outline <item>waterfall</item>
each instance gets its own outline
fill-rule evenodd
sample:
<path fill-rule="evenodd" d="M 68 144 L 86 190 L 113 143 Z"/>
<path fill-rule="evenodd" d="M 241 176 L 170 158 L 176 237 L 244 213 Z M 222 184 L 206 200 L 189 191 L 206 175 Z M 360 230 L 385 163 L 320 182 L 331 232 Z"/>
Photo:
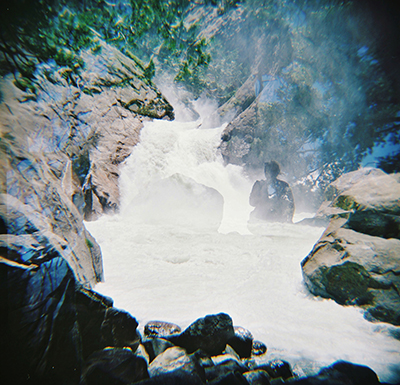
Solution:
<path fill-rule="evenodd" d="M 241 167 L 232 165 L 224 166 L 222 158 L 218 151 L 221 133 L 225 126 L 206 129 L 201 128 L 201 120 L 189 122 L 168 122 L 164 121 L 146 122 L 141 134 L 141 140 L 131 157 L 127 161 L 121 176 L 122 210 L 133 218 L 144 221 L 158 217 L 162 219 L 164 225 L 176 220 L 177 210 L 184 210 L 185 217 L 192 220 L 192 224 L 202 219 L 205 222 L 214 221 L 213 215 L 218 208 L 212 205 L 213 201 L 208 195 L 202 196 L 200 191 L 197 197 L 183 196 L 182 189 L 191 180 L 193 185 L 199 184 L 213 189 L 222 196 L 221 208 L 223 213 L 219 226 L 219 231 L 225 233 L 232 231 L 236 231 L 243 234 L 249 233 L 246 224 L 251 208 L 248 202 L 251 185 L 244 175 Z M 200 212 L 191 212 L 187 201 L 192 198 L 206 201 Z M 159 182 L 171 178 L 177 183 L 164 184 Z M 139 208 L 139 202 L 146 207 Z M 174 196 L 177 200 L 174 206 Z M 204 215 L 199 219 L 199 213 Z M 207 208 L 207 202 L 211 207 Z"/>
<path fill-rule="evenodd" d="M 378 373 L 381 381 L 397 381 L 399 377 L 398 359 L 400 352 L 400 342 L 390 335 L 397 330 L 394 326 L 382 323 L 371 323 L 365 320 L 359 308 L 341 306 L 332 301 L 311 296 L 304 286 L 299 263 L 310 251 L 324 229 L 293 224 L 270 224 L 253 233 L 248 230 L 247 221 L 251 209 L 248 199 L 253 181 L 248 179 L 240 166 L 224 165 L 218 150 L 223 126 L 211 129 L 202 128 L 200 119 L 188 122 L 168 121 L 146 122 L 141 134 L 141 140 L 123 166 L 120 184 L 122 197 L 121 212 L 86 224 L 101 246 L 104 258 L 105 282 L 95 287 L 99 292 L 113 297 L 116 307 L 128 310 L 138 321 L 142 329 L 149 320 L 161 320 L 178 323 L 183 329 L 195 320 L 208 314 L 226 312 L 232 317 L 234 324 L 249 329 L 255 338 L 264 342 L 268 348 L 267 354 L 257 360 L 280 358 L 289 361 L 298 374 L 312 374 L 320 368 L 340 359 L 369 366 Z"/>

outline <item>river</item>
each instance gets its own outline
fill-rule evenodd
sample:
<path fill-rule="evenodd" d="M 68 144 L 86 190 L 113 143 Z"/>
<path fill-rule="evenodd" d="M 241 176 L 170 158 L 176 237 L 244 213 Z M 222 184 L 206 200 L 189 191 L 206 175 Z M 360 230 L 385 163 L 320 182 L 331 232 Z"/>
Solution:
<path fill-rule="evenodd" d="M 392 332 L 399 328 L 383 323 L 372 323 L 365 320 L 360 308 L 340 306 L 333 301 L 312 296 L 304 286 L 300 265 L 301 260 L 308 254 L 325 229 L 295 224 L 248 225 L 247 221 L 251 208 L 247 201 L 253 182 L 239 166 L 225 166 L 218 152 L 219 139 L 224 126 L 211 129 L 202 129 L 201 120 L 189 121 L 162 121 L 146 122 L 141 134 L 141 140 L 123 166 L 120 182 L 121 194 L 121 210 L 119 214 L 104 216 L 95 222 L 86 222 L 86 226 L 100 244 L 104 258 L 105 282 L 97 285 L 95 290 L 114 299 L 115 306 L 131 313 L 138 320 L 140 330 L 149 320 L 161 320 L 175 323 L 184 328 L 197 319 L 206 315 L 224 312 L 232 317 L 234 325 L 248 328 L 254 337 L 267 345 L 269 351 L 259 361 L 280 358 L 288 361 L 299 375 L 315 373 L 320 367 L 332 364 L 335 360 L 345 360 L 369 366 L 378 374 L 381 381 L 392 382 L 400 381 L 400 341 L 392 337 Z M 193 190 L 194 181 L 215 190 Z M 295 213 L 295 222 L 310 214 Z M 219 203 L 217 190 L 223 197 L 223 208 Z M 162 182 L 172 176 L 173 183 L 166 184 Z M 210 194 L 199 200 L 203 193 Z"/>

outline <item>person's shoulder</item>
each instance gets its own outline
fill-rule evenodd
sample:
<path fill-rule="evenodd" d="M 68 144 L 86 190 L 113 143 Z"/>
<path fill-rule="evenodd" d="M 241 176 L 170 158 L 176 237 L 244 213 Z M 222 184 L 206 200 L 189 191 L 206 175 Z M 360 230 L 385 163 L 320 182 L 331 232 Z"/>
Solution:
<path fill-rule="evenodd" d="M 289 187 L 289 184 L 285 181 L 278 179 L 276 179 L 277 183 L 282 187 Z"/>

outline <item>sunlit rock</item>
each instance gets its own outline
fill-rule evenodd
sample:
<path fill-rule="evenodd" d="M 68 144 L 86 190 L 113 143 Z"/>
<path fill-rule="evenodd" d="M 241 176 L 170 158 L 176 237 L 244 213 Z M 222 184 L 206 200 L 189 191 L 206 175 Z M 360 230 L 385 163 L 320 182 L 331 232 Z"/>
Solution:
<path fill-rule="evenodd" d="M 331 186 L 328 192 L 333 200 L 324 205 L 323 211 L 331 216 L 330 224 L 311 252 L 302 262 L 303 275 L 306 283 L 311 292 L 322 297 L 332 298 L 342 305 L 357 305 L 366 308 L 366 317 L 400 325 L 400 297 L 399 293 L 400 281 L 400 185 L 395 179 L 381 171 L 369 170 L 361 170 L 343 176 Z"/>
<path fill-rule="evenodd" d="M 2 101 L 0 108 L 2 138 L 11 140 L 15 146 L 48 163 L 56 175 L 61 178 L 63 173 L 69 177 L 67 193 L 80 205 L 86 219 L 94 219 L 104 212 L 115 211 L 119 206 L 118 178 L 119 174 L 118 165 L 125 160 L 139 140 L 139 133 L 145 118 L 172 119 L 174 115 L 171 106 L 152 83 L 144 76 L 144 70 L 139 63 L 124 55 L 115 48 L 103 42 L 99 42 L 101 49 L 97 54 L 89 50 L 80 53 L 86 68 L 71 80 L 64 75 L 65 68 L 58 69 L 51 63 L 43 63 L 38 66 L 35 79 L 36 93 L 34 97 L 18 89 L 13 83 L 12 75 L 4 76 L 0 82 Z"/>
<path fill-rule="evenodd" d="M 181 332 L 181 328 L 177 325 L 172 323 L 161 321 L 150 321 L 145 325 L 144 330 L 144 332 L 145 336 L 150 337 L 162 337 L 170 335 L 177 334 Z"/>
<path fill-rule="evenodd" d="M 270 380 L 270 378 L 267 372 L 263 370 L 253 370 L 255 371 L 251 371 L 243 373 L 243 375 L 246 379 L 250 385 L 269 385 L 270 383 L 269 378 Z"/>
<path fill-rule="evenodd" d="M 177 370 L 185 372 L 189 374 L 197 377 L 204 378 L 204 370 L 199 366 L 197 366 L 190 356 L 186 353 L 185 349 L 178 347 L 171 347 L 166 350 L 155 358 L 151 363 L 148 368 L 150 376 L 151 377 L 170 372 Z"/>
<path fill-rule="evenodd" d="M 255 340 L 252 345 L 252 355 L 257 356 L 259 356 L 265 354 L 267 351 L 267 347 L 263 342 Z"/>
<path fill-rule="evenodd" d="M 18 152 L 19 157 L 12 156 L 16 149 L 11 142 L 7 150 L 1 154 L 3 169 L 7 174 L 7 185 L 0 197 L 0 216 L 4 225 L 3 233 L 0 237 L 1 246 L 9 251 L 6 259 L 27 265 L 40 263 L 41 259 L 50 259 L 57 256 L 63 257 L 69 264 L 79 282 L 89 287 L 102 280 L 103 274 L 101 255 L 99 247 L 82 223 L 82 216 L 68 195 L 66 195 L 62 185 L 49 166 L 41 159 L 35 159 L 28 153 L 19 148 Z"/>

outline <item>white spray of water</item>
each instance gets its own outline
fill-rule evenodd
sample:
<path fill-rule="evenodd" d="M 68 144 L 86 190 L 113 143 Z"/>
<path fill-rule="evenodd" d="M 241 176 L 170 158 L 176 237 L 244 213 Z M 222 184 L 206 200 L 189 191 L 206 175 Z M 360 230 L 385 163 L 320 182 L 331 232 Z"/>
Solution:
<path fill-rule="evenodd" d="M 226 312 L 233 318 L 234 323 L 250 330 L 255 338 L 267 344 L 268 352 L 260 361 L 277 357 L 288 360 L 296 369 L 298 373 L 311 374 L 323 366 L 340 359 L 369 366 L 379 374 L 381 381 L 399 381 L 400 342 L 389 335 L 396 327 L 381 323 L 373 324 L 364 319 L 360 309 L 340 306 L 333 301 L 312 297 L 304 286 L 299 263 L 309 252 L 324 229 L 292 224 L 273 224 L 254 227 L 249 231 L 246 223 L 251 209 L 247 201 L 253 181 L 248 181 L 239 166 L 224 166 L 218 148 L 222 127 L 211 129 L 198 128 L 202 119 L 194 122 L 174 122 L 158 121 L 146 123 L 141 135 L 141 140 L 124 166 L 121 177 L 122 213 L 85 224 L 102 247 L 106 282 L 95 287 L 98 291 L 113 298 L 117 307 L 125 309 L 138 319 L 141 328 L 150 320 L 158 319 L 177 323 L 184 328 L 196 319 L 205 315 Z"/>

